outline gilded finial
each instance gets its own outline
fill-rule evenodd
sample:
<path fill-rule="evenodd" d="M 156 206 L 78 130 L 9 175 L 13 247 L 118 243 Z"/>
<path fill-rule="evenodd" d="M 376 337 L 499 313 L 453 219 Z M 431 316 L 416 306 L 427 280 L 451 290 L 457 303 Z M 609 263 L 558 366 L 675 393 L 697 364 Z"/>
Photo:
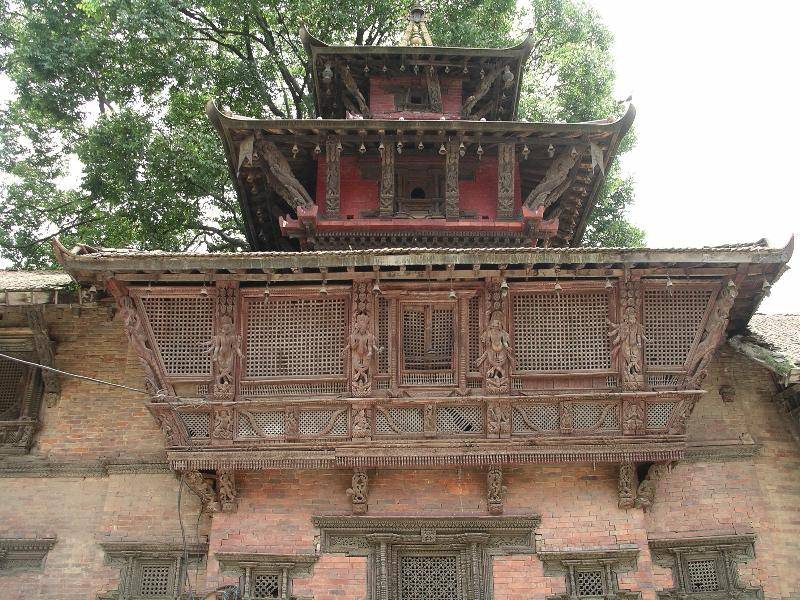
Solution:
<path fill-rule="evenodd" d="M 408 46 L 432 46 L 432 42 L 427 27 L 427 18 L 425 14 L 425 9 L 419 5 L 415 5 L 410 10 L 406 18 L 408 22 L 401 41 L 401 45 Z"/>

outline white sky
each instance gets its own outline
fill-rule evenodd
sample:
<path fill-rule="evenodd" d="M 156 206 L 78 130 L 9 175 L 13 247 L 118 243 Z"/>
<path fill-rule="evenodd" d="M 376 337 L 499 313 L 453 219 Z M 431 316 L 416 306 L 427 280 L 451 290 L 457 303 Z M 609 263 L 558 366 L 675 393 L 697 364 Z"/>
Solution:
<path fill-rule="evenodd" d="M 632 220 L 646 231 L 649 247 L 698 246 L 753 241 L 765 236 L 772 246 L 784 246 L 793 232 L 800 235 L 800 183 L 790 178 L 797 152 L 793 144 L 800 144 L 798 77 L 800 3 L 793 0 L 763 0 L 757 3 L 732 0 L 659 1 L 646 0 L 589 0 L 614 34 L 619 99 L 632 93 L 637 112 L 635 124 L 638 145 L 623 159 L 624 168 L 635 177 L 637 203 L 631 211 Z M 800 313 L 800 267 L 786 272 L 759 309 L 770 313 Z M 789 265 L 800 264 L 796 255 Z"/>
<path fill-rule="evenodd" d="M 783 246 L 793 232 L 800 234 L 800 183 L 791 178 L 800 130 L 795 114 L 799 108 L 796 60 L 800 57 L 797 24 L 800 20 L 800 2 L 789 0 L 766 0 L 756 3 L 733 0 L 678 0 L 656 2 L 652 0 L 588 0 L 599 12 L 615 36 L 615 54 L 618 77 L 617 94 L 620 99 L 632 93 L 637 112 L 636 124 L 637 147 L 624 158 L 623 165 L 635 177 L 637 202 L 630 214 L 634 222 L 645 230 L 649 247 L 698 246 L 753 241 L 765 236 L 773 246 Z M 763 312 L 800 312 L 800 268 L 786 272 L 759 310 Z M 0 77 L 0 103 L 9 97 L 8 81 Z"/>

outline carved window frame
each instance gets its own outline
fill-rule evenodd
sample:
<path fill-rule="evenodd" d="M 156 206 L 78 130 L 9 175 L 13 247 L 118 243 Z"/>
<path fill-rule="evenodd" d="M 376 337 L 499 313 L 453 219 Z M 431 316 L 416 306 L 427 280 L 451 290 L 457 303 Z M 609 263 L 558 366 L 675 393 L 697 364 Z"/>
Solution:
<path fill-rule="evenodd" d="M 10 385 L 16 388 L 15 395 L 17 399 L 15 412 L 11 413 L 11 407 L 4 415 L 0 415 L 0 455 L 17 454 L 27 454 L 32 446 L 35 431 L 38 427 L 42 401 L 44 394 L 44 384 L 39 369 L 0 358 L 3 361 L 11 365 L 12 373 L 17 372 L 20 376 L 9 381 Z M 40 357 L 36 350 L 35 342 L 32 334 L 22 328 L 18 333 L 0 330 L 0 352 L 34 362 L 40 362 Z"/>
<path fill-rule="evenodd" d="M 0 574 L 6 574 L 20 570 L 39 570 L 43 567 L 46 556 L 56 543 L 57 538 L 0 538 Z"/>
<path fill-rule="evenodd" d="M 214 557 L 219 561 L 223 574 L 231 574 L 239 577 L 241 589 L 241 600 L 259 600 L 270 597 L 254 596 L 253 591 L 256 577 L 264 575 L 275 575 L 278 580 L 278 595 L 272 597 L 287 600 L 292 596 L 292 584 L 294 578 L 309 576 L 318 556 L 311 554 L 282 555 L 255 553 L 247 553 L 217 552 Z"/>
<path fill-rule="evenodd" d="M 447 518 L 363 517 L 314 517 L 314 523 L 321 531 L 321 548 L 322 552 L 343 553 L 349 556 L 364 556 L 368 558 L 367 600 L 399 600 L 400 559 L 404 556 L 457 556 L 458 583 L 463 600 L 490 600 L 493 596 L 493 582 L 492 565 L 494 556 L 535 553 L 535 531 L 541 521 L 538 516 L 523 517 L 451 517 Z"/>
<path fill-rule="evenodd" d="M 542 551 L 537 554 L 544 565 L 544 575 L 551 577 L 564 576 L 566 590 L 564 594 L 549 596 L 547 600 L 576 600 L 586 598 L 609 600 L 636 600 L 642 597 L 640 593 L 619 589 L 618 574 L 635 570 L 639 551 L 636 545 L 625 545 L 614 549 L 594 549 L 563 551 Z M 586 572 L 600 572 L 602 577 L 603 595 L 580 595 L 577 574 Z"/>
<path fill-rule="evenodd" d="M 106 564 L 120 566 L 120 575 L 117 589 L 98 595 L 98 600 L 170 600 L 178 596 L 179 584 L 178 578 L 180 573 L 185 550 L 188 557 L 187 568 L 199 569 L 203 567 L 208 548 L 206 544 L 189 544 L 185 547 L 181 544 L 137 542 L 106 542 L 99 544 L 105 553 Z M 161 596 L 141 595 L 143 569 L 148 566 L 168 566 L 168 594 Z"/>
<path fill-rule="evenodd" d="M 763 598 L 762 588 L 750 588 L 739 582 L 738 563 L 755 558 L 755 550 L 754 546 L 756 537 L 753 533 L 743 535 L 715 536 L 674 539 L 653 539 L 649 541 L 650 550 L 655 564 L 672 570 L 673 588 L 656 592 L 659 600 L 759 600 Z M 718 591 L 693 591 L 687 563 L 694 561 L 713 561 L 717 577 Z"/>

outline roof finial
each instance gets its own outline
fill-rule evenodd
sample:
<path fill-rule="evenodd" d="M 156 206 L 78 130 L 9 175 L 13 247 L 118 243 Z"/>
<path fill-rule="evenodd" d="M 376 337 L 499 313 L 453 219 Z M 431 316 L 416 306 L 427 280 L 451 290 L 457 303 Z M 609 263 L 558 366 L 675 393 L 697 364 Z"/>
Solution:
<path fill-rule="evenodd" d="M 427 27 L 427 18 L 425 15 L 425 9 L 420 5 L 416 5 L 411 8 L 407 17 L 408 22 L 402 38 L 401 45 L 408 46 L 421 46 L 423 45 L 432 46 L 432 42 Z"/>

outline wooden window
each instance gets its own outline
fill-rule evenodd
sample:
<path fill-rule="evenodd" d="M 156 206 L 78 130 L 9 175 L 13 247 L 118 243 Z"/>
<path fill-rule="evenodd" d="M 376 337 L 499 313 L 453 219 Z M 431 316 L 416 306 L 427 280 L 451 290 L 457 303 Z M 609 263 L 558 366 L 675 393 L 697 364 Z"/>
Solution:
<path fill-rule="evenodd" d="M 637 546 L 630 545 L 626 548 L 610 550 L 598 550 L 592 549 L 568 551 L 541 551 L 540 556 L 544 564 L 544 575 L 563 578 L 566 586 L 566 594 L 551 597 L 551 600 L 567 600 L 588 598 L 608 600 L 631 600 L 639 598 L 639 594 L 619 588 L 618 573 L 635 571 L 638 552 Z"/>
<path fill-rule="evenodd" d="M 294 597 L 291 590 L 293 577 L 307 577 L 316 559 L 315 555 L 276 555 L 256 553 L 236 553 L 218 552 L 216 555 L 222 571 L 225 575 L 238 577 L 239 582 L 235 598 L 243 600 L 260 600 L 276 598 L 284 600 Z"/>
<path fill-rule="evenodd" d="M 175 584 L 175 561 L 165 561 L 151 562 L 139 562 L 136 577 L 134 597 L 151 599 L 170 598 L 173 596 L 172 591 Z"/>
<path fill-rule="evenodd" d="M 20 417 L 24 398 L 29 387 L 30 369 L 25 365 L 0 358 L 0 420 L 4 421 L 15 420 Z"/>
<path fill-rule="evenodd" d="M 454 371 L 456 367 L 455 355 L 456 323 L 457 317 L 454 303 L 437 303 L 431 304 L 401 303 L 401 349 L 404 385 L 455 385 Z"/>
<path fill-rule="evenodd" d="M 4 358 L 0 358 L 0 454 L 23 454 L 28 452 L 32 443 L 44 391 L 43 382 L 39 370 Z M 39 362 L 39 358 L 35 349 L 32 337 L 3 337 L 0 331 L 0 351 L 11 356 L 34 362 Z"/>
<path fill-rule="evenodd" d="M 445 165 L 441 164 L 441 168 L 432 168 L 431 162 L 421 163 L 403 163 L 399 161 L 395 165 L 396 179 L 396 198 L 395 213 L 399 216 L 422 218 L 437 217 L 444 217 L 444 203 L 442 189 L 442 183 Z M 437 156 L 434 160 L 437 163 L 442 163 L 441 158 Z"/>
<path fill-rule="evenodd" d="M 405 554 L 399 556 L 398 565 L 397 596 L 398 600 L 459 600 L 465 597 L 463 593 L 459 572 L 463 570 L 463 566 L 459 564 L 459 556 L 454 554 Z"/>
<path fill-rule="evenodd" d="M 427 88 L 421 81 L 419 84 L 411 85 L 402 89 L 395 94 L 395 106 L 397 111 L 431 111 L 432 109 Z"/>
<path fill-rule="evenodd" d="M 644 311 L 645 359 L 649 368 L 656 367 L 679 369 L 683 368 L 693 345 L 701 330 L 712 294 L 710 289 L 683 288 L 676 286 L 671 292 L 663 288 L 655 289 L 646 289 L 644 293 Z M 667 381 L 650 383 L 667 385 Z"/>
<path fill-rule="evenodd" d="M 281 578 L 278 573 L 254 573 L 251 578 L 251 597 L 254 599 L 281 598 L 281 592 L 280 588 Z"/>
<path fill-rule="evenodd" d="M 602 569 L 593 569 L 589 570 L 576 570 L 575 574 L 576 590 L 577 597 L 601 597 L 605 595 L 607 591 L 607 587 L 606 576 Z"/>

